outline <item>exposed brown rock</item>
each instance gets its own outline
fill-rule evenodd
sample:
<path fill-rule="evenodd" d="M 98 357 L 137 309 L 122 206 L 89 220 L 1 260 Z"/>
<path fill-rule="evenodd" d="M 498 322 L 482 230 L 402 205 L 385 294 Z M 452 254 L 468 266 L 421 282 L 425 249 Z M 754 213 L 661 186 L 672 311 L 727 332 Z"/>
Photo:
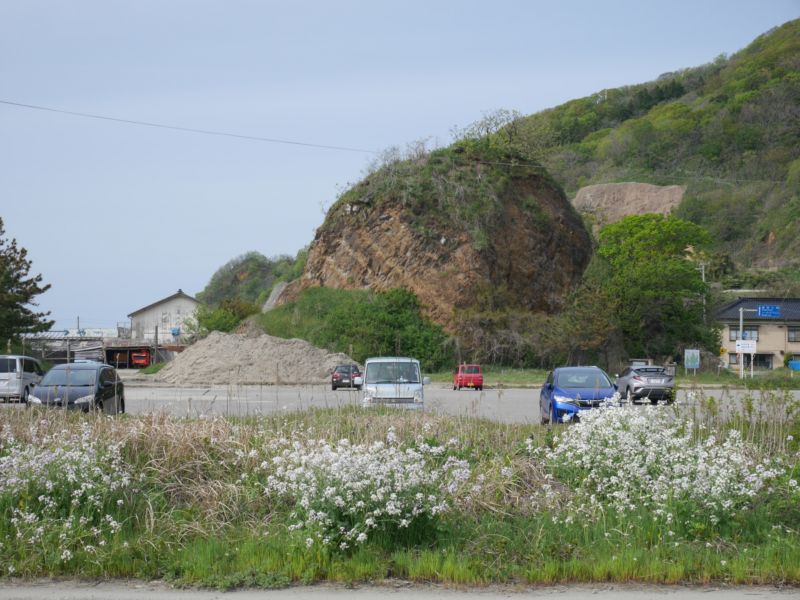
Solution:
<path fill-rule="evenodd" d="M 579 212 L 587 214 L 591 217 L 596 231 L 605 225 L 619 221 L 626 216 L 647 213 L 669 214 L 682 201 L 686 186 L 660 186 L 644 183 L 628 182 L 591 185 L 580 189 L 571 203 Z"/>
<path fill-rule="evenodd" d="M 400 287 L 415 292 L 428 316 L 451 331 L 458 329 L 453 317 L 457 311 L 500 301 L 503 305 L 542 311 L 558 310 L 566 292 L 579 281 L 591 255 L 590 239 L 579 217 L 558 188 L 546 177 L 509 179 L 497 196 L 488 238 L 476 241 L 472 227 L 447 214 L 437 214 L 435 219 L 426 219 L 396 197 L 374 198 L 368 186 L 332 208 L 310 247 L 307 265 L 301 278 L 290 285 L 279 300 L 279 304 L 294 300 L 302 289 L 314 286 L 350 289 L 369 288 L 377 291 Z M 426 206 L 442 205 L 432 199 Z"/>

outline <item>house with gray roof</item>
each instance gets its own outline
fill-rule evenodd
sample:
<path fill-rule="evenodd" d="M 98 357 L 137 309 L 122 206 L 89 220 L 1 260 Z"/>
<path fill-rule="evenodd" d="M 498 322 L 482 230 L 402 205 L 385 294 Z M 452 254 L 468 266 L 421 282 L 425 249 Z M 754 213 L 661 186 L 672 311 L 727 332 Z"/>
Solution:
<path fill-rule="evenodd" d="M 715 316 L 722 326 L 722 361 L 732 368 L 740 369 L 740 360 L 744 360 L 744 367 L 749 370 L 752 357 L 753 368 L 768 369 L 783 367 L 786 355 L 800 356 L 800 298 L 740 298 L 721 307 Z M 736 342 L 740 339 L 755 342 L 756 351 L 754 355 L 736 353 Z"/>

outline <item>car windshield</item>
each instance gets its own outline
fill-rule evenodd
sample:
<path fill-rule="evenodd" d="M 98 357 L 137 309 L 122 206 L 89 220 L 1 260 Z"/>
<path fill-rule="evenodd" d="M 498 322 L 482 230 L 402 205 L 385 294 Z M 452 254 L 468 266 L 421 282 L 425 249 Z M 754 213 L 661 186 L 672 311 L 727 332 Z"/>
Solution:
<path fill-rule="evenodd" d="M 381 362 L 379 363 L 372 363 L 367 366 L 366 379 L 366 383 L 370 384 L 391 383 L 420 383 L 419 369 L 416 363 L 406 362 Z"/>
<path fill-rule="evenodd" d="M 16 372 L 16 359 L 12 358 L 0 358 L 0 373 L 12 373 Z"/>
<path fill-rule="evenodd" d="M 480 373 L 480 367 L 476 365 L 470 365 L 463 368 L 462 372 L 469 374 L 476 374 Z"/>
<path fill-rule="evenodd" d="M 348 373 L 349 375 L 350 369 L 349 367 L 343 367 L 341 366 L 336 368 L 336 372 L 339 373 Z"/>
<path fill-rule="evenodd" d="M 53 369 L 47 373 L 41 382 L 40 386 L 54 386 L 59 385 L 82 386 L 94 386 L 96 371 L 88 369 Z"/>
<path fill-rule="evenodd" d="M 561 388 L 568 389 L 587 389 L 608 388 L 612 387 L 611 383 L 605 373 L 598 369 L 569 369 L 561 371 L 557 374 L 556 385 Z"/>

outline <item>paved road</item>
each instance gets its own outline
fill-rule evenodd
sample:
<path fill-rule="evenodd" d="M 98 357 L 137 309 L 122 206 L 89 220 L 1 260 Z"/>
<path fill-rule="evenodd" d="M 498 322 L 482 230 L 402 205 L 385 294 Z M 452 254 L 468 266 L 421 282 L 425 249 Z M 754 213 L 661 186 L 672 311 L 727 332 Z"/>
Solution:
<path fill-rule="evenodd" d="M 360 404 L 360 391 L 341 389 L 333 392 L 328 385 L 275 386 L 271 385 L 181 387 L 168 385 L 158 386 L 129 380 L 126 384 L 125 392 L 127 413 L 136 414 L 165 412 L 178 416 L 223 415 L 254 416 L 279 412 L 303 410 L 313 407 L 336 407 Z M 425 411 L 458 416 L 479 417 L 505 423 L 539 423 L 538 388 L 486 389 L 480 392 L 472 390 L 454 391 L 448 384 L 431 384 L 425 388 Z M 701 397 L 715 397 L 724 411 L 730 411 L 740 406 L 744 392 L 740 390 L 724 390 L 720 388 L 688 389 L 684 388 L 679 391 L 676 402 L 679 407 L 691 408 L 698 405 Z M 0 411 L 24 408 L 18 404 L 1 404 Z M 760 405 L 759 396 L 755 395 L 756 408 L 765 412 L 775 409 Z M 800 391 L 788 392 L 795 400 L 800 401 Z"/>
<path fill-rule="evenodd" d="M 587 600 L 673 600 L 785 600 L 798 597 L 798 588 L 749 587 L 604 585 L 585 586 L 581 585 L 540 587 L 530 589 L 508 588 L 447 589 L 439 586 L 410 585 L 400 582 L 392 586 L 362 586 L 355 588 L 325 585 L 306 587 L 297 587 L 280 590 L 242 590 L 227 592 L 208 590 L 177 590 L 158 584 L 115 582 L 88 583 L 43 581 L 30 583 L 10 584 L 6 582 L 0 584 L 0 600 L 186 600 L 190 599 L 207 600 L 229 599 L 236 600 L 318 600 L 330 598 L 337 599 L 376 600 L 388 597 L 400 600 L 420 600 L 430 598 L 442 600 L 470 597 L 482 600 L 532 599 Z"/>
<path fill-rule="evenodd" d="M 256 386 L 166 387 L 138 386 L 132 381 L 126 388 L 126 401 L 128 413 L 137 414 L 158 411 L 166 411 L 176 415 L 197 416 L 204 414 L 217 414 L 247 416 L 306 409 L 312 407 L 334 407 L 359 404 L 361 394 L 354 390 L 332 390 L 327 385 L 283 386 Z M 506 423 L 540 423 L 538 403 L 539 389 L 525 389 L 521 388 L 455 391 L 447 384 L 433 384 L 425 387 L 425 411 L 460 416 L 480 417 Z M 702 396 L 714 396 L 725 407 L 737 407 L 743 395 L 742 390 L 702 389 L 682 389 L 677 396 L 677 405 L 690 407 L 697 404 Z M 800 400 L 800 391 L 790 392 L 796 400 Z"/>

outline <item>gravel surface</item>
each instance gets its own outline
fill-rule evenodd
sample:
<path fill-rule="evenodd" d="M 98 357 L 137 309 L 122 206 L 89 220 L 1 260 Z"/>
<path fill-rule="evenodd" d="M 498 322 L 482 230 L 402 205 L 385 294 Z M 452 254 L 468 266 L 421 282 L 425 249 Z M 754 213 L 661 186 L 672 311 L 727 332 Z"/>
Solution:
<path fill-rule="evenodd" d="M 266 335 L 212 332 L 209 336 L 189 347 L 158 373 L 154 381 L 182 385 L 218 384 L 222 385 L 265 384 L 302 384 L 326 382 L 336 365 L 355 362 L 343 353 L 331 353 L 298 339 L 284 339 Z"/>

